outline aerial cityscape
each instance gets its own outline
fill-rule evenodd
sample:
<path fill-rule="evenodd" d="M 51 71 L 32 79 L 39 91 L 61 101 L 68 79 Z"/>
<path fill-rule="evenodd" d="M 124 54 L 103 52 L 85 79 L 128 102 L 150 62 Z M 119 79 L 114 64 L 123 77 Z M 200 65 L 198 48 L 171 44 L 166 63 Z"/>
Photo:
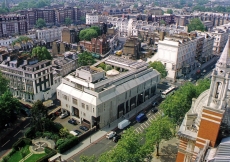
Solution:
<path fill-rule="evenodd" d="M 230 6 L 230 0 L 115 0 L 0 0 L 0 162 L 230 162 Z"/>

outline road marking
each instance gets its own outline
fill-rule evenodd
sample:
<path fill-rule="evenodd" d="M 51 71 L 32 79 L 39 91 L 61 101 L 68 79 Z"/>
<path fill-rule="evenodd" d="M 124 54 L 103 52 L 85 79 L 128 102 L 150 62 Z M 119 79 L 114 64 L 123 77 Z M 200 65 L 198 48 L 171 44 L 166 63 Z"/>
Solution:
<path fill-rule="evenodd" d="M 11 140 L 9 140 L 4 144 L 1 146 L 3 147 Z"/>
<path fill-rule="evenodd" d="M 29 125 L 31 124 L 29 123 L 25 126 L 23 127 L 25 128 Z"/>
<path fill-rule="evenodd" d="M 21 130 L 13 136 L 14 137 L 18 135 L 21 131 Z"/>
<path fill-rule="evenodd" d="M 140 131 L 141 133 L 142 131 L 142 129 L 138 127 L 138 128 Z"/>
<path fill-rule="evenodd" d="M 150 113 L 146 115 L 148 116 L 152 115 L 150 114 Z"/>
<path fill-rule="evenodd" d="M 138 133 L 140 132 L 136 129 L 134 130 Z"/>
<path fill-rule="evenodd" d="M 139 125 L 142 127 L 143 130 L 145 128 L 141 125 Z"/>
<path fill-rule="evenodd" d="M 147 124 L 146 126 L 144 122 L 143 125 L 147 128 L 148 127 Z"/>
<path fill-rule="evenodd" d="M 149 124 L 147 120 L 146 124 L 149 126 Z"/>
<path fill-rule="evenodd" d="M 155 119 L 151 118 L 150 117 L 150 121 L 153 121 Z"/>

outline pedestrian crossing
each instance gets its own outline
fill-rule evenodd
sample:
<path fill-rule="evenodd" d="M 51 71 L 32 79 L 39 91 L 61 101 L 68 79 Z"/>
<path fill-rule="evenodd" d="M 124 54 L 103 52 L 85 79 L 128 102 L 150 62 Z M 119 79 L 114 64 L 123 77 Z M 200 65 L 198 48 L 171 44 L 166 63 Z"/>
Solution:
<path fill-rule="evenodd" d="M 141 124 L 140 126 L 138 126 L 135 130 L 137 133 L 142 133 L 146 128 L 148 128 L 152 122 L 158 117 L 162 115 L 162 111 L 160 110 L 156 113 L 154 115 L 151 116 L 150 112 L 149 114 L 147 114 L 148 120 L 142 123 Z M 148 117 L 148 116 L 151 116 L 151 117 Z"/>

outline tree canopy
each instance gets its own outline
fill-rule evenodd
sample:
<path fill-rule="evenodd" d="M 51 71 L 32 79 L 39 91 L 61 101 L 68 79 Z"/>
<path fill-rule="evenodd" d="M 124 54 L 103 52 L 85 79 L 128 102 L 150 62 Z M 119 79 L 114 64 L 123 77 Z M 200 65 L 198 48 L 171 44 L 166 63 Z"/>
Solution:
<path fill-rule="evenodd" d="M 162 109 L 165 115 L 170 117 L 174 123 L 178 124 L 179 125 L 182 121 L 184 117 L 184 116 L 191 107 L 192 102 L 192 98 L 196 98 L 204 91 L 210 88 L 210 80 L 208 79 L 202 79 L 204 80 L 199 80 L 197 83 L 197 85 L 193 85 L 192 83 L 188 82 L 186 83 L 176 91 L 173 95 L 169 96 L 161 103 L 159 107 Z"/>
<path fill-rule="evenodd" d="M 17 112 L 19 108 L 19 104 L 20 105 L 18 100 L 12 97 L 14 96 L 8 91 L 5 91 L 0 97 L 0 113 L 1 111 L 0 116 L 0 128 L 5 126 L 5 124 L 11 123 L 16 119 L 17 119 L 15 112 Z"/>
<path fill-rule="evenodd" d="M 167 13 L 169 14 L 173 14 L 173 10 L 171 9 L 167 9 Z"/>
<path fill-rule="evenodd" d="M 188 32 L 194 31 L 197 30 L 204 31 L 205 30 L 205 26 L 204 26 L 199 18 L 195 18 L 193 19 L 192 19 L 188 25 Z"/>
<path fill-rule="evenodd" d="M 167 76 L 167 72 L 165 66 L 159 61 L 153 61 L 155 62 L 150 62 L 149 65 L 151 67 L 154 69 L 155 69 L 161 74 L 161 78 L 165 78 Z"/>
<path fill-rule="evenodd" d="M 38 100 L 39 101 L 36 101 L 33 105 L 31 109 L 31 112 L 32 124 L 37 131 L 44 131 L 45 129 L 45 123 L 48 116 L 46 107 L 43 105 L 42 101 Z"/>
<path fill-rule="evenodd" d="M 94 38 L 98 37 L 98 34 L 96 30 L 91 28 L 86 29 L 82 30 L 81 29 L 79 36 L 80 40 L 84 40 L 91 41 L 92 38 Z"/>
<path fill-rule="evenodd" d="M 91 65 L 95 63 L 95 59 L 93 58 L 92 54 L 86 51 L 84 51 L 84 52 L 78 55 L 78 65 L 81 66 L 86 66 Z"/>
<path fill-rule="evenodd" d="M 9 80 L 3 76 L 1 70 L 0 72 L 0 96 L 5 93 L 8 89 L 8 86 Z"/>
<path fill-rule="evenodd" d="M 26 36 L 19 36 L 19 38 L 12 42 L 12 45 L 15 45 L 17 43 L 27 42 L 31 40 L 32 40 L 32 39 Z"/>
<path fill-rule="evenodd" d="M 146 140 L 149 145 L 155 145 L 156 147 L 157 152 L 156 155 L 159 156 L 159 146 L 161 141 L 164 140 L 168 140 L 175 136 L 175 126 L 171 120 L 166 116 L 162 117 L 163 116 L 159 116 L 154 122 L 153 121 L 146 132 Z"/>
<path fill-rule="evenodd" d="M 72 19 L 70 18 L 65 18 L 65 25 L 67 26 L 71 25 L 72 21 Z"/>
<path fill-rule="evenodd" d="M 34 47 L 32 51 L 32 54 L 33 58 L 35 56 L 40 60 L 38 61 L 49 59 L 47 60 L 51 60 L 52 58 L 52 57 L 50 53 L 47 49 L 46 47 L 36 46 L 38 47 Z"/>
<path fill-rule="evenodd" d="M 36 27 L 40 29 L 47 26 L 46 25 L 46 24 L 44 19 L 40 18 L 36 21 Z"/>

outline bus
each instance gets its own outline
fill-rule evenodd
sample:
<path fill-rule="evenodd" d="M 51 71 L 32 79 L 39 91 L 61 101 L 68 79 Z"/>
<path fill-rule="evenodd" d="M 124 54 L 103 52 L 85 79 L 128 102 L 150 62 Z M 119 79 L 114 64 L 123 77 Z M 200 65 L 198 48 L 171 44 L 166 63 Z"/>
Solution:
<path fill-rule="evenodd" d="M 176 87 L 174 86 L 172 86 L 162 92 L 161 95 L 162 98 L 165 98 L 170 95 L 174 94 L 174 92 L 176 89 Z"/>

